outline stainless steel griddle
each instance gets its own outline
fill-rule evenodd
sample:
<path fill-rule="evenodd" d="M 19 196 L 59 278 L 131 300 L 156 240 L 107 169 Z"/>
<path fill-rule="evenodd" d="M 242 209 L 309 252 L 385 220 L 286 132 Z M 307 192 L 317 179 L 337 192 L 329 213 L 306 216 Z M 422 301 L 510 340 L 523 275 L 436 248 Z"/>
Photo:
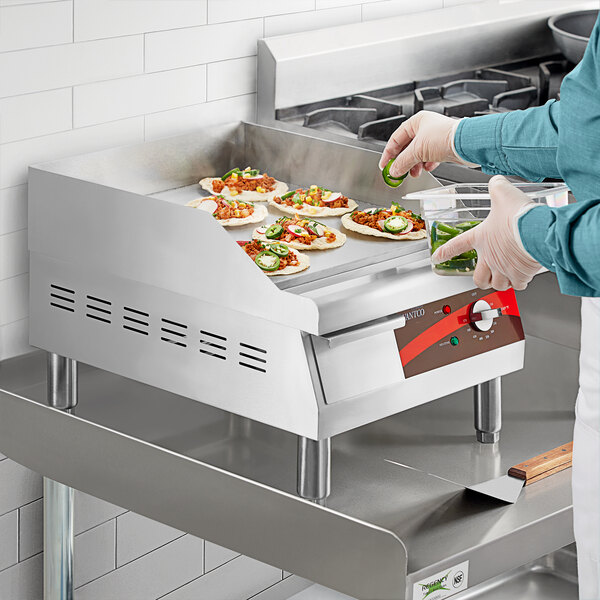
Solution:
<path fill-rule="evenodd" d="M 287 290 L 323 279 L 354 271 L 358 269 L 409 256 L 412 261 L 427 258 L 427 240 L 415 240 L 408 242 L 396 242 L 392 240 L 364 236 L 344 229 L 339 217 L 315 217 L 318 221 L 342 231 L 348 238 L 348 242 L 334 252 L 306 252 L 310 259 L 310 269 L 293 276 L 274 277 L 273 281 L 279 289 Z M 195 184 L 155 194 L 153 197 L 183 206 L 192 199 L 211 195 Z M 267 206 L 269 214 L 263 223 L 227 228 L 227 232 L 235 240 L 251 240 L 254 229 L 260 225 L 273 223 L 276 219 L 288 215 L 265 203 L 256 203 Z M 377 205 L 370 202 L 358 201 L 358 211 Z M 301 185 L 289 184 L 289 190 L 298 189 Z M 429 183 L 429 177 L 424 179 Z"/>

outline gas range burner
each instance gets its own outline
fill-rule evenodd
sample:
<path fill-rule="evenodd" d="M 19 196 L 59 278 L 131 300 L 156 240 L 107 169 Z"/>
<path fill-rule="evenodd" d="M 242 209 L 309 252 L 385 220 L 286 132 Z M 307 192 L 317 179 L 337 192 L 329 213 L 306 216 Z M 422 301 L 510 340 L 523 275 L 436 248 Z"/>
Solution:
<path fill-rule="evenodd" d="M 368 138 L 387 139 L 399 125 L 407 119 L 407 115 L 402 114 L 403 110 L 401 105 L 390 102 L 378 98 L 362 95 L 357 95 L 345 99 L 345 106 L 330 106 L 309 111 L 305 114 L 303 126 L 318 129 L 324 127 L 338 126 L 354 134 L 360 139 Z"/>
<path fill-rule="evenodd" d="M 468 71 L 408 83 L 351 96 L 336 98 L 290 108 L 277 110 L 276 119 L 314 129 L 332 132 L 356 139 L 386 141 L 397 127 L 408 118 L 420 110 L 429 110 L 453 117 L 467 117 L 523 109 L 543 104 L 550 98 L 558 98 L 561 81 L 574 66 L 561 57 L 550 57 L 541 61 L 532 61 L 507 65 L 497 68 L 487 68 Z"/>

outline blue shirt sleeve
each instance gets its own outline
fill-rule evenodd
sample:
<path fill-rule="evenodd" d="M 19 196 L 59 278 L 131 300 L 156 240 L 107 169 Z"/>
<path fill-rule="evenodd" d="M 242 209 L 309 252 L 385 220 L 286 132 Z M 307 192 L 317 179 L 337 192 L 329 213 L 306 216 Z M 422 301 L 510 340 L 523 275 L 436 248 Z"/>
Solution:
<path fill-rule="evenodd" d="M 481 165 L 483 171 L 489 174 L 518 175 L 530 181 L 541 181 L 546 178 L 562 178 L 557 165 L 557 152 L 559 137 L 559 101 L 552 100 L 543 106 L 522 110 L 464 119 L 460 122 L 455 135 L 455 147 L 458 154 L 467 161 Z"/>
<path fill-rule="evenodd" d="M 599 17 L 582 61 L 563 81 L 560 101 L 551 101 L 542 107 L 463 120 L 459 125 L 454 140 L 457 153 L 466 160 L 480 164 L 485 172 L 492 174 L 515 174 L 532 181 L 539 181 L 546 177 L 565 179 L 578 203 L 559 208 L 539 206 L 524 214 L 517 223 L 522 242 L 527 251 L 546 268 L 555 271 L 563 293 L 580 296 L 600 296 L 600 23 Z"/>
<path fill-rule="evenodd" d="M 526 250 L 543 266 L 556 273 L 561 290 L 566 294 L 591 297 L 600 297 L 600 290 L 600 199 L 580 202 L 559 208 L 552 208 L 542 204 L 525 213 L 518 221 L 518 227 L 522 242 Z"/>

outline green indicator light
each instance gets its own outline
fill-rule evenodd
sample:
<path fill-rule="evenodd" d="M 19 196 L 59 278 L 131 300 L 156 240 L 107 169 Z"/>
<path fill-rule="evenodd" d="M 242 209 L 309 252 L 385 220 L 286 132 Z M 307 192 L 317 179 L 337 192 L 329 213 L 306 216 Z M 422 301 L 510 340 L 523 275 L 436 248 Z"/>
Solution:
<path fill-rule="evenodd" d="M 451 345 L 456 346 L 459 344 L 459 340 L 456 336 L 452 336 L 450 339 L 450 341 Z"/>

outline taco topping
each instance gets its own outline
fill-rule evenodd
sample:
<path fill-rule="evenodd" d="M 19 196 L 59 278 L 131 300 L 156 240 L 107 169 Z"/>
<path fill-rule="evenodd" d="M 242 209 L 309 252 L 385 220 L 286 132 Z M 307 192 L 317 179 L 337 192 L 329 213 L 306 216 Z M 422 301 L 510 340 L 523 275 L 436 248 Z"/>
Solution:
<path fill-rule="evenodd" d="M 321 224 L 311 219 L 295 216 L 293 217 L 282 217 L 274 224 L 267 229 L 266 236 L 267 238 L 286 243 L 296 242 L 310 246 L 317 238 L 324 238 L 326 242 L 333 243 L 337 237 L 334 232 Z"/>
<path fill-rule="evenodd" d="M 347 208 L 349 199 L 341 194 L 312 184 L 308 190 L 299 188 L 294 191 L 289 192 L 280 197 L 276 196 L 273 200 L 278 204 L 283 204 L 295 208 L 300 208 L 304 205 L 317 207 L 340 208 Z"/>
<path fill-rule="evenodd" d="M 205 206 L 217 220 L 224 220 L 240 218 L 246 218 L 252 215 L 255 209 L 253 203 L 234 200 L 229 200 L 220 195 L 205 198 L 193 205 L 203 211 Z"/>
<path fill-rule="evenodd" d="M 363 211 L 356 211 L 350 215 L 351 219 L 358 224 L 367 226 L 382 232 L 395 234 L 399 236 L 414 231 L 418 231 L 425 228 L 425 224 L 421 216 L 405 209 L 398 204 L 393 203 L 390 209 L 367 209 Z"/>
<path fill-rule="evenodd" d="M 263 271 L 272 272 L 284 269 L 289 266 L 297 266 L 300 264 L 297 256 L 294 251 L 286 247 L 287 251 L 281 248 L 282 244 L 269 244 L 256 240 L 240 243 L 247 254 Z"/>
<path fill-rule="evenodd" d="M 213 191 L 218 194 L 222 192 L 225 187 L 227 187 L 230 195 L 236 195 L 246 191 L 265 193 L 272 192 L 276 186 L 276 180 L 265 173 L 261 174 L 259 170 L 248 167 L 242 171 L 236 167 L 219 179 L 214 179 L 212 182 Z"/>

